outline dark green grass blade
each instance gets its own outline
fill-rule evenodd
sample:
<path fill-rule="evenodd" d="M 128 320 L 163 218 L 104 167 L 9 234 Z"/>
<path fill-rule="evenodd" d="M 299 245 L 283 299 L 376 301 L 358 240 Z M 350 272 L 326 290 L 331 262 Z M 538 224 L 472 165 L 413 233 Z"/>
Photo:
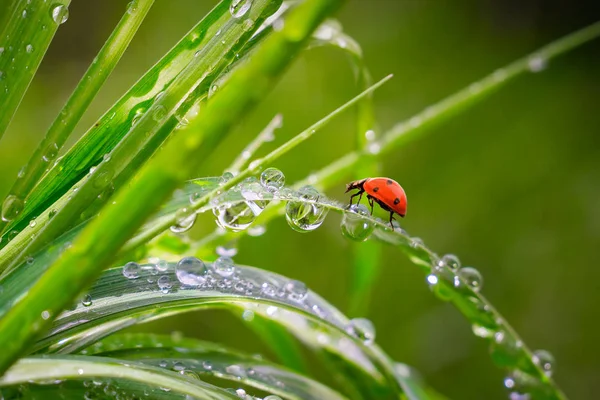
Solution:
<path fill-rule="evenodd" d="M 0 320 L 0 345 L 4 350 L 0 355 L 0 371 L 4 371 L 25 351 L 36 335 L 50 324 L 51 320 L 41 317 L 44 312 L 54 317 L 74 299 L 83 288 L 89 285 L 114 258 L 117 251 L 144 221 L 201 162 L 214 148 L 219 141 L 267 92 L 323 19 L 341 5 L 341 1 L 309 0 L 296 7 L 286 20 L 284 28 L 268 37 L 252 59 L 232 77 L 228 85 L 217 92 L 195 121 L 193 134 L 175 135 L 157 155 L 140 173 L 137 179 L 130 185 L 117 193 L 114 204 L 109 204 L 101 213 L 77 238 L 73 244 L 30 290 Z M 63 289 L 59 292 L 55 291 L 56 286 Z"/>
<path fill-rule="evenodd" d="M 57 29 L 68 14 L 68 7 L 71 0 L 58 0 L 50 2 L 32 2 L 28 0 L 18 0 L 12 2 L 11 14 L 5 26 L 0 26 L 0 76 L 0 111 L 0 138 L 2 137 L 21 101 Z M 3 2 L 0 6 L 0 12 L 7 12 L 11 2 Z"/>

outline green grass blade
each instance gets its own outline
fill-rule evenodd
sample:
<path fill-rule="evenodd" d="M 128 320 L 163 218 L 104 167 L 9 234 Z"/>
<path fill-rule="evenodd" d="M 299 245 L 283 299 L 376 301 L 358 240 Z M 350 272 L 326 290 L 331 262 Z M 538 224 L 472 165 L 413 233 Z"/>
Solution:
<path fill-rule="evenodd" d="M 67 20 L 70 0 L 58 0 L 50 2 L 37 2 L 33 3 L 29 0 L 20 0 L 13 2 L 12 13 L 5 27 L 0 40 L 0 92 L 2 96 L 0 119 L 0 138 L 2 137 L 21 101 L 59 25 Z M 3 12 L 8 3 L 1 6 Z"/>
<path fill-rule="evenodd" d="M 163 92 L 157 96 L 154 103 L 132 127 L 128 133 L 94 171 L 85 177 L 75 191 L 70 194 L 67 203 L 57 211 L 51 220 L 44 220 L 37 223 L 39 231 L 34 238 L 25 245 L 18 256 L 9 263 L 9 268 L 15 267 L 29 254 L 36 253 L 46 244 L 80 221 L 81 215 L 92 202 L 99 202 L 98 195 L 113 190 L 113 181 L 117 178 L 123 180 L 130 178 L 121 176 L 124 172 L 131 175 L 136 171 L 127 167 L 142 150 L 148 158 L 152 153 L 147 151 L 151 139 L 160 132 L 163 125 L 168 125 L 172 131 L 176 126 L 168 122 L 177 120 L 175 113 L 191 106 L 202 91 L 202 87 L 208 88 L 214 74 L 218 74 L 235 56 L 236 50 L 251 37 L 253 30 L 257 28 L 259 23 L 274 11 L 271 0 L 256 0 L 251 8 L 245 16 L 250 21 L 255 21 L 255 28 L 232 18 L 223 26 L 222 32 L 214 36 Z M 187 132 L 181 132 L 180 137 L 184 139 Z M 104 196 L 101 201 L 106 202 L 108 196 Z M 43 222 L 47 223 L 42 227 Z"/>
<path fill-rule="evenodd" d="M 0 386 L 16 385 L 30 382 L 68 379 L 115 378 L 139 382 L 149 387 L 156 388 L 164 388 L 200 399 L 240 399 L 237 395 L 217 387 L 172 371 L 168 371 L 162 368 L 134 362 L 108 358 L 67 355 L 59 356 L 45 356 L 25 358 L 19 361 L 0 378 Z"/>
<path fill-rule="evenodd" d="M 212 343 L 171 335 L 135 334 L 131 335 L 114 335 L 84 350 L 85 354 L 134 361 L 148 365 L 158 366 L 191 376 L 197 376 L 204 381 L 208 377 L 216 377 L 230 381 L 237 382 L 286 398 L 302 400 L 345 399 L 342 395 L 316 381 L 270 362 Z"/>
<path fill-rule="evenodd" d="M 100 215 L 85 228 L 75 241 L 36 283 L 0 320 L 0 345 L 4 350 L 0 355 L 0 371 L 5 371 L 27 348 L 37 334 L 51 323 L 51 319 L 44 319 L 41 315 L 55 316 L 70 303 L 83 288 L 89 285 L 114 258 L 116 253 L 126 241 L 188 175 L 192 171 L 196 170 L 206 156 L 238 120 L 250 110 L 271 87 L 323 19 L 341 5 L 341 0 L 307 0 L 290 13 L 282 30 L 268 37 L 252 59 L 232 77 L 228 85 L 221 89 L 200 113 L 189 135 L 175 135 L 148 165 L 143 168 L 138 177 L 131 185 L 117 192 L 114 203 L 105 206 Z M 55 287 L 65 288 L 59 292 L 55 291 Z M 144 116 L 135 126 L 141 126 Z"/>
<path fill-rule="evenodd" d="M 26 198 L 33 187 L 55 159 L 63 145 L 118 62 L 153 4 L 155 0 L 139 0 L 134 3 L 130 3 L 126 12 L 88 69 L 72 94 L 31 157 L 28 163 L 22 170 L 2 206 L 2 214 L 3 218 L 0 222 L 0 233 L 8 222 L 21 212 Z"/>
<path fill-rule="evenodd" d="M 134 123 L 154 102 L 157 95 L 169 86 L 175 78 L 193 59 L 196 52 L 206 47 L 209 42 L 231 17 L 228 10 L 230 1 L 223 0 L 193 28 L 105 113 L 64 156 L 60 158 L 34 189 L 28 199 L 24 209 L 10 225 L 9 230 L 20 228 L 39 213 L 42 207 L 53 202 L 86 175 L 91 167 L 102 161 L 103 157 L 113 149 L 129 131 Z M 7 243 L 6 234 L 1 243 Z"/>

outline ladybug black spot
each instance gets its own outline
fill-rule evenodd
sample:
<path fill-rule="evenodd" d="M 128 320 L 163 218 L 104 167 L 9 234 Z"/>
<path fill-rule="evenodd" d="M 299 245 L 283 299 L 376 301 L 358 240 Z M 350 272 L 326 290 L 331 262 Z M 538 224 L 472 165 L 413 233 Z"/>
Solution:
<path fill-rule="evenodd" d="M 395 198 L 394 201 L 394 205 L 395 205 L 399 204 L 400 200 L 399 198 Z"/>
<path fill-rule="evenodd" d="M 393 183 L 394 182 L 390 179 L 388 179 L 386 183 L 388 184 L 386 185 L 392 185 Z"/>
<path fill-rule="evenodd" d="M 377 192 L 379 189 L 379 187 L 374 187 L 373 190 L 373 192 Z"/>

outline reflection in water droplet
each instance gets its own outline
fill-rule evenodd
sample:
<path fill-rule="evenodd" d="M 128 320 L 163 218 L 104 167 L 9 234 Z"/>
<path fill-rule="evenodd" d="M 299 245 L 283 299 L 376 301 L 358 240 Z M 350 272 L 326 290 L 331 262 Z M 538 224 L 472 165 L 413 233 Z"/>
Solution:
<path fill-rule="evenodd" d="M 447 266 L 453 270 L 457 270 L 461 267 L 460 261 L 456 255 L 452 254 L 447 254 L 442 257 L 441 262 L 443 266 Z"/>
<path fill-rule="evenodd" d="M 171 232 L 176 233 L 182 233 L 187 231 L 194 225 L 197 216 L 196 212 L 193 208 L 189 207 L 183 207 L 176 212 L 175 217 L 176 224 L 170 227 Z"/>
<path fill-rule="evenodd" d="M 232 17 L 237 19 L 243 17 L 249 10 L 252 4 L 252 0 L 232 0 L 229 9 L 230 13 Z"/>
<path fill-rule="evenodd" d="M 125 277 L 129 279 L 135 279 L 139 278 L 141 269 L 140 265 L 134 262 L 128 262 L 123 268 L 122 272 Z"/>
<path fill-rule="evenodd" d="M 163 275 L 158 279 L 157 283 L 160 290 L 164 293 L 168 293 L 169 289 L 173 286 L 168 275 Z"/>
<path fill-rule="evenodd" d="M 276 192 L 284 186 L 285 182 L 285 175 L 279 170 L 275 168 L 267 168 L 261 173 L 260 180 L 261 183 L 264 188 L 271 192 Z"/>
<path fill-rule="evenodd" d="M 232 259 L 228 257 L 219 257 L 213 264 L 213 268 L 216 273 L 222 277 L 227 278 L 231 277 L 235 272 L 235 267 Z"/>
<path fill-rule="evenodd" d="M 6 197 L 3 203 L 2 208 L 1 216 L 3 221 L 7 222 L 11 221 L 17 217 L 23 209 L 24 203 L 21 198 L 14 195 L 10 195 Z"/>
<path fill-rule="evenodd" d="M 374 230 L 374 225 L 368 220 L 361 217 L 364 216 L 370 216 L 368 209 L 363 204 L 353 204 L 348 207 L 348 212 L 344 213 L 342 218 L 341 225 L 342 234 L 349 239 L 360 242 L 366 241 Z"/>
<path fill-rule="evenodd" d="M 233 178 L 235 176 L 230 172 L 224 172 L 219 181 L 219 184 L 222 185 L 224 184 Z"/>
<path fill-rule="evenodd" d="M 182 284 L 192 286 L 198 286 L 202 284 L 206 281 L 206 275 L 208 274 L 208 270 L 204 262 L 195 257 L 185 257 L 178 262 L 176 266 L 176 275 L 178 279 Z"/>
<path fill-rule="evenodd" d="M 57 157 L 58 153 L 58 145 L 55 143 L 53 143 L 47 147 L 42 157 L 43 161 L 45 162 L 49 162 L 53 160 Z"/>
<path fill-rule="evenodd" d="M 470 287 L 475 291 L 478 292 L 481 288 L 483 284 L 483 278 L 481 274 L 477 269 L 470 267 L 465 267 L 458 270 L 458 276 Z M 462 281 L 458 280 L 455 280 L 455 286 L 460 287 Z"/>
<path fill-rule="evenodd" d="M 213 209 L 213 212 L 217 218 L 217 223 L 220 227 L 234 231 L 240 231 L 248 228 L 261 212 L 263 207 L 258 207 L 257 202 L 249 201 L 245 201 L 232 204 L 228 204 L 217 207 Z"/>
<path fill-rule="evenodd" d="M 26 52 L 28 53 L 32 53 L 33 51 L 33 46 L 30 44 L 29 43 L 26 47 Z"/>
<path fill-rule="evenodd" d="M 319 194 L 317 190 L 310 186 L 305 186 L 299 190 L 300 197 L 302 201 L 289 201 L 286 206 L 286 219 L 291 228 L 299 232 L 307 232 L 312 231 L 321 226 L 329 210 L 323 206 L 316 203 L 319 197 Z"/>
<path fill-rule="evenodd" d="M 369 319 L 363 318 L 353 318 L 346 327 L 346 331 L 350 334 L 360 339 L 366 344 L 372 344 L 375 339 L 376 332 L 373 323 Z"/>
<path fill-rule="evenodd" d="M 54 22 L 60 25 L 61 24 L 65 23 L 68 19 L 69 15 L 69 11 L 67 7 L 61 4 L 56 4 L 51 10 L 51 16 Z"/>
<path fill-rule="evenodd" d="M 88 307 L 92 305 L 92 298 L 90 294 L 85 294 L 87 295 L 84 295 L 81 301 L 82 305 L 86 307 Z"/>

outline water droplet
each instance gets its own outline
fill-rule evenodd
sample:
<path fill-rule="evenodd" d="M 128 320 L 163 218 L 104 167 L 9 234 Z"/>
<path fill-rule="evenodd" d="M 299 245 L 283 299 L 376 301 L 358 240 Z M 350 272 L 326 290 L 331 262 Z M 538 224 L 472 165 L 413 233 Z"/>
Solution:
<path fill-rule="evenodd" d="M 33 46 L 30 44 L 29 43 L 26 47 L 26 52 L 28 53 L 32 53 L 33 51 Z"/>
<path fill-rule="evenodd" d="M 36 222 L 35 219 L 31 219 L 33 220 L 30 220 L 29 224 L 29 228 L 30 227 L 32 228 L 36 226 Z"/>
<path fill-rule="evenodd" d="M 298 302 L 303 302 L 307 296 L 308 290 L 306 286 L 303 282 L 296 280 L 291 280 L 285 284 L 285 289 L 289 292 L 288 297 L 289 299 Z"/>
<path fill-rule="evenodd" d="M 48 310 L 44 310 L 41 314 L 41 316 L 44 320 L 48 320 L 49 319 L 51 314 L 50 313 Z"/>
<path fill-rule="evenodd" d="M 176 275 L 178 279 L 182 284 L 192 286 L 198 286 L 202 284 L 206 281 L 206 277 L 208 270 L 204 262 L 195 257 L 185 257 L 178 262 L 176 266 Z"/>
<path fill-rule="evenodd" d="M 128 2 L 127 13 L 131 14 L 135 14 L 136 13 L 138 8 L 138 4 L 137 0 L 134 0 L 129 3 Z"/>
<path fill-rule="evenodd" d="M 249 10 L 252 4 L 252 0 L 232 0 L 229 9 L 230 12 L 232 17 L 238 19 L 244 16 Z"/>
<path fill-rule="evenodd" d="M 221 277 L 228 278 L 232 276 L 235 272 L 235 267 L 232 259 L 228 257 L 219 257 L 213 264 L 213 268 L 216 273 Z"/>
<path fill-rule="evenodd" d="M 459 261 L 458 257 L 452 254 L 447 254 L 442 257 L 440 261 L 441 261 L 441 266 L 446 266 L 453 270 L 458 270 L 461 266 L 460 259 Z"/>
<path fill-rule="evenodd" d="M 156 105 L 153 110 L 152 113 L 152 117 L 155 121 L 159 122 L 164 119 L 167 114 L 167 110 L 164 106 L 160 105 Z"/>
<path fill-rule="evenodd" d="M 43 161 L 46 162 L 50 162 L 56 158 L 58 154 L 58 145 L 55 143 L 53 143 L 47 147 L 42 157 Z"/>
<path fill-rule="evenodd" d="M 238 249 L 235 247 L 231 247 L 219 246 L 216 248 L 216 252 L 219 256 L 224 257 L 233 257 L 237 255 Z"/>
<path fill-rule="evenodd" d="M 253 20 L 249 18 L 248 18 L 244 20 L 242 24 L 242 29 L 247 32 L 251 30 L 254 26 L 255 24 Z"/>
<path fill-rule="evenodd" d="M 219 184 L 222 185 L 224 184 L 233 178 L 235 176 L 230 172 L 224 172 L 219 181 Z"/>
<path fill-rule="evenodd" d="M 253 321 L 253 320 L 255 316 L 254 312 L 250 310 L 244 310 L 242 314 L 242 318 L 246 321 L 249 322 Z"/>
<path fill-rule="evenodd" d="M 472 325 L 472 330 L 475 335 L 482 338 L 488 338 L 492 337 L 495 333 L 495 331 L 484 326 L 475 323 L 475 324 Z"/>
<path fill-rule="evenodd" d="M 249 236 L 255 237 L 262 236 L 266 231 L 266 227 L 263 225 L 254 225 L 249 227 L 247 232 Z"/>
<path fill-rule="evenodd" d="M 276 395 L 269 395 L 263 398 L 265 399 L 262 400 L 283 400 L 280 396 Z"/>
<path fill-rule="evenodd" d="M 501 367 L 515 367 L 519 362 L 522 343 L 516 340 L 513 335 L 501 330 L 495 332 L 490 347 L 490 353 L 492 358 L 497 365 Z"/>
<path fill-rule="evenodd" d="M 255 205 L 256 203 L 249 201 L 244 202 L 240 202 L 232 204 L 228 204 L 217 207 L 213 209 L 213 212 L 217 218 L 217 224 L 224 229 L 229 229 L 235 231 L 240 231 L 248 228 L 260 213 L 261 209 Z"/>
<path fill-rule="evenodd" d="M 185 367 L 183 363 L 179 362 L 174 362 L 172 369 L 179 372 L 185 370 Z"/>
<path fill-rule="evenodd" d="M 197 214 L 193 208 L 189 207 L 185 207 L 178 210 L 175 215 L 175 220 L 176 224 L 170 227 L 171 232 L 176 233 L 182 233 L 188 231 L 194 224 L 196 220 Z"/>
<path fill-rule="evenodd" d="M 435 285 L 437 285 L 439 280 L 438 281 L 438 277 L 434 274 L 428 274 L 426 278 L 427 281 L 430 286 Z"/>
<path fill-rule="evenodd" d="M 483 284 L 483 278 L 481 274 L 477 269 L 470 267 L 466 267 L 459 269 L 457 275 L 470 287 L 475 291 L 478 292 L 481 288 Z M 455 280 L 455 287 L 460 287 L 462 281 L 458 280 Z"/>
<path fill-rule="evenodd" d="M 285 177 L 283 173 L 279 170 L 275 168 L 267 168 L 262 172 L 260 177 L 260 181 L 264 188 L 271 192 L 276 192 L 284 186 L 285 182 Z"/>
<path fill-rule="evenodd" d="M 3 221 L 7 222 L 11 221 L 18 216 L 23 209 L 24 203 L 22 199 L 14 195 L 10 195 L 6 197 L 3 203 L 1 216 Z"/>
<path fill-rule="evenodd" d="M 370 154 L 375 155 L 379 154 L 381 150 L 381 145 L 377 142 L 373 142 L 369 144 L 367 149 Z"/>
<path fill-rule="evenodd" d="M 67 7 L 61 4 L 56 4 L 58 5 L 53 6 L 51 10 L 51 16 L 54 22 L 60 25 L 61 24 L 65 23 L 68 19 L 69 15 L 69 11 Z"/>
<path fill-rule="evenodd" d="M 95 188 L 100 190 L 105 188 L 111 185 L 113 176 L 112 171 L 106 169 L 102 171 L 99 171 L 95 174 L 93 176 L 93 185 Z"/>
<path fill-rule="evenodd" d="M 122 272 L 123 276 L 127 278 L 128 279 L 135 279 L 139 278 L 141 269 L 140 265 L 134 262 L 128 262 L 123 268 Z"/>
<path fill-rule="evenodd" d="M 158 261 L 155 266 L 156 270 L 160 272 L 164 272 L 168 270 L 169 266 L 168 262 L 165 260 L 158 260 Z"/>
<path fill-rule="evenodd" d="M 208 371 L 212 370 L 212 366 L 211 362 L 207 361 L 203 361 L 202 363 L 202 367 L 206 370 Z"/>
<path fill-rule="evenodd" d="M 27 17 L 27 10 L 23 10 L 22 13 L 22 17 L 25 18 Z"/>
<path fill-rule="evenodd" d="M 82 305 L 86 307 L 88 307 L 92 305 L 92 298 L 90 294 L 85 294 L 87 295 L 84 295 L 81 301 Z"/>
<path fill-rule="evenodd" d="M 286 219 L 291 228 L 299 232 L 307 232 L 312 231 L 321 226 L 329 210 L 323 206 L 316 203 L 320 194 L 312 186 L 305 186 L 299 190 L 300 198 L 305 201 L 289 201 L 286 206 Z"/>
<path fill-rule="evenodd" d="M 528 60 L 528 67 L 530 71 L 530 72 L 535 73 L 540 72 L 546 69 L 547 67 L 547 59 L 540 55 L 536 55 L 531 57 Z"/>
<path fill-rule="evenodd" d="M 551 353 L 545 350 L 537 350 L 533 352 L 532 361 L 537 365 L 541 367 L 547 376 L 551 376 L 553 371 L 554 363 L 555 365 L 555 360 Z"/>
<path fill-rule="evenodd" d="M 376 332 L 373 323 L 369 319 L 363 318 L 353 318 L 346 327 L 346 331 L 350 334 L 358 338 L 363 341 L 366 345 L 372 344 L 375 339 Z"/>
<path fill-rule="evenodd" d="M 246 371 L 244 368 L 236 364 L 232 364 L 234 365 L 230 365 L 225 368 L 226 372 L 238 378 L 239 379 L 243 378 L 247 376 Z"/>
<path fill-rule="evenodd" d="M 368 220 L 361 217 L 364 216 L 370 216 L 368 209 L 363 204 L 353 204 L 348 207 L 349 212 L 344 213 L 342 218 L 341 225 L 342 234 L 348 238 L 355 241 L 362 242 L 368 239 L 374 229 L 374 225 Z"/>
<path fill-rule="evenodd" d="M 168 293 L 170 288 L 172 287 L 169 276 L 165 275 L 163 275 L 158 279 L 157 283 L 160 290 L 164 293 Z"/>

